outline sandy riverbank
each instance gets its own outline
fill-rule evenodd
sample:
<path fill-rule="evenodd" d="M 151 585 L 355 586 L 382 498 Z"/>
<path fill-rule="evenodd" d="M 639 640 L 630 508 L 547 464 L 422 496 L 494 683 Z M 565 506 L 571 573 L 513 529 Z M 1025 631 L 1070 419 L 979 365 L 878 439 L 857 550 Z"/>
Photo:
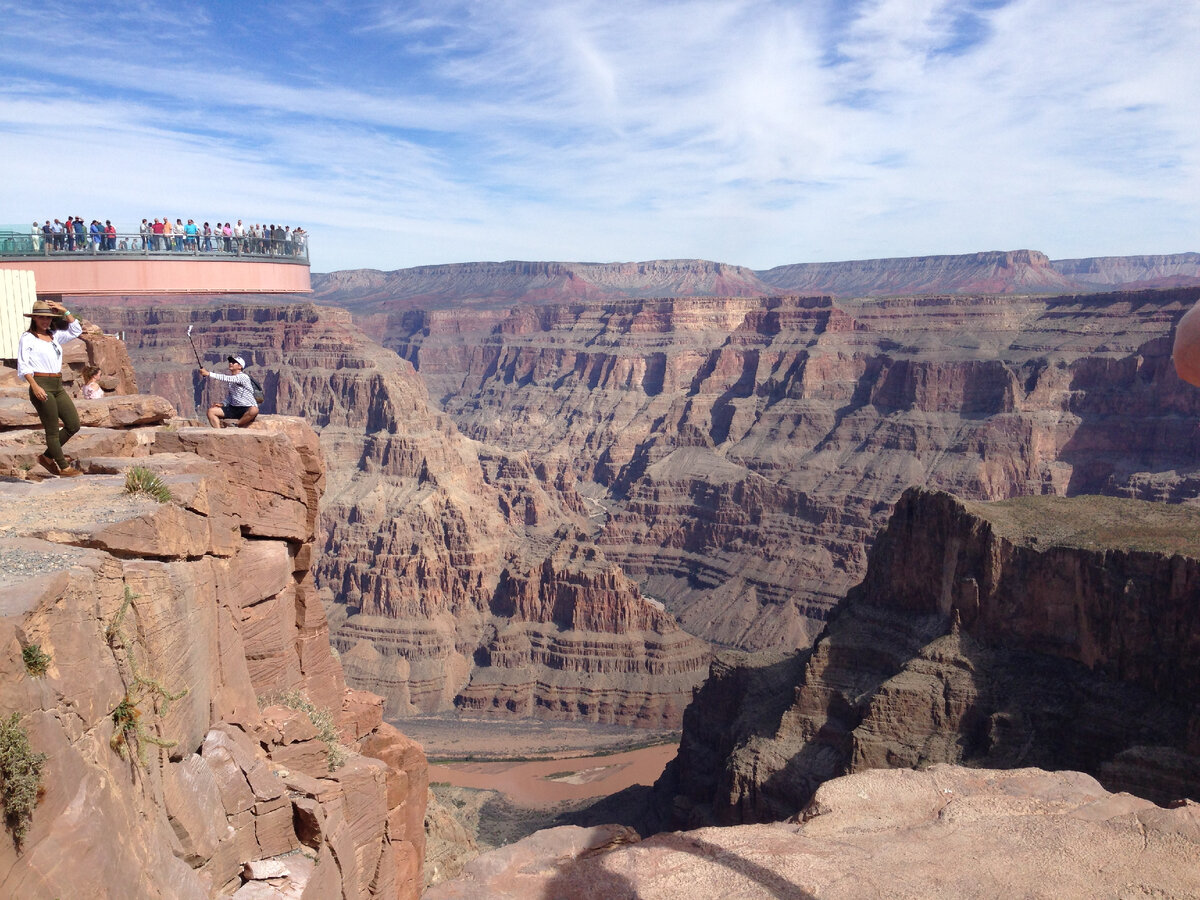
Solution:
<path fill-rule="evenodd" d="M 677 744 L 671 743 L 601 756 L 577 757 L 529 762 L 470 762 L 429 765 L 430 782 L 444 782 L 459 787 L 499 791 L 513 804 L 533 809 L 542 808 L 564 802 L 603 797 L 637 784 L 650 785 L 658 778 L 667 762 L 675 756 Z"/>
<path fill-rule="evenodd" d="M 412 717 L 391 721 L 405 735 L 420 743 L 431 760 L 462 762 L 505 761 L 523 759 L 586 757 L 630 750 L 652 744 L 678 743 L 678 732 L 660 731 L 577 722 L 560 722 L 529 719 L 493 719 L 443 714 Z"/>

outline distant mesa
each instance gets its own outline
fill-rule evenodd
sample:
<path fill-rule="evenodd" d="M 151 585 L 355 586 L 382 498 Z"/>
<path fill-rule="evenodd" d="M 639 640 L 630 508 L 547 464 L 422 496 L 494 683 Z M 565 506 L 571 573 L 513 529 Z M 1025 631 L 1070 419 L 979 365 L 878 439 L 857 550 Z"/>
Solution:
<path fill-rule="evenodd" d="M 787 294 L 826 295 L 836 298 L 942 294 L 1054 294 L 1200 285 L 1200 253 L 1053 260 L 1035 249 L 952 255 L 793 264 L 762 270 L 704 260 L 665 260 L 630 263 L 549 262 L 506 261 L 416 267 L 386 272 L 368 268 L 313 275 L 313 299 L 365 313 L 414 309 L 436 310 L 457 306 L 501 308 L 517 303 L 540 305 L 565 302 L 676 297 L 751 297 Z"/>

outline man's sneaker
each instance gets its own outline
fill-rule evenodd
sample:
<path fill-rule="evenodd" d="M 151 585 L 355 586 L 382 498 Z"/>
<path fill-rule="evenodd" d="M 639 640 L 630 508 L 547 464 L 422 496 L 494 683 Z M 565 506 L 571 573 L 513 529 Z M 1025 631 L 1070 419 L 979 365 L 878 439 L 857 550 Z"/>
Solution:
<path fill-rule="evenodd" d="M 78 469 L 69 466 L 66 468 L 60 470 L 58 474 L 62 477 L 76 477 L 82 474 Z"/>
<path fill-rule="evenodd" d="M 38 463 L 45 469 L 53 475 L 57 476 L 62 474 L 56 462 L 51 458 L 44 454 L 37 456 Z"/>

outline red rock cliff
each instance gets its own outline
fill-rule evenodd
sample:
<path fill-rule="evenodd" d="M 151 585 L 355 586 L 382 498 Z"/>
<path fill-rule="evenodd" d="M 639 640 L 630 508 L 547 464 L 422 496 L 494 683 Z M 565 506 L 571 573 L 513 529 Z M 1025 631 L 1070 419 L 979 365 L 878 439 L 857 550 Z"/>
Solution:
<path fill-rule="evenodd" d="M 312 579 L 316 518 L 326 476 L 315 433 L 299 419 L 265 417 L 245 431 L 163 425 L 117 428 L 108 409 L 128 409 L 129 394 L 92 402 L 92 415 L 108 427 L 85 427 L 69 446 L 87 474 L 75 479 L 34 480 L 40 431 L 0 430 L 0 566 L 0 709 L 16 712 L 34 751 L 46 754 L 41 797 L 19 850 L 8 834 L 0 843 L 0 895 L 11 897 L 200 898 L 247 891 L 258 897 L 416 897 L 420 890 L 427 771 L 422 750 L 382 721 L 382 699 L 346 688 Z M 124 471 L 135 464 L 158 476 L 173 495 L 167 502 L 126 493 Z M 171 408 L 158 397 L 140 408 L 165 419 Z M 0 392 L 19 391 L 12 370 L 0 370 Z M 29 666 L 40 654 L 45 667 Z"/>

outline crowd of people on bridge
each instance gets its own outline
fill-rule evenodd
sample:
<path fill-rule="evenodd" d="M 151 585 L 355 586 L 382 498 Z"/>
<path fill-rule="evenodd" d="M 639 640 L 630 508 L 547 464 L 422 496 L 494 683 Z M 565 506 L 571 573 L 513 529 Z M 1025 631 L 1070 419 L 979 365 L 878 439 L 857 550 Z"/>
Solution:
<path fill-rule="evenodd" d="M 81 216 L 68 216 L 65 222 L 59 219 L 33 223 L 31 235 L 34 252 L 113 251 L 176 252 L 202 253 L 217 252 L 274 256 L 306 256 L 308 233 L 301 227 L 254 223 L 246 227 L 240 219 L 235 223 L 223 222 L 197 224 L 194 219 L 170 221 L 169 217 L 149 219 L 143 218 L 136 234 L 119 233 L 109 219 L 102 224 L 94 219 L 86 226 Z"/>
<path fill-rule="evenodd" d="M 117 231 L 109 219 L 103 225 L 96 219 L 85 225 L 82 216 L 68 216 L 65 222 L 55 218 L 52 225 L 49 219 L 40 225 L 37 221 L 33 222 L 32 233 L 34 250 L 40 252 L 44 244 L 46 249 L 57 251 L 96 250 L 115 250 L 117 246 Z"/>

